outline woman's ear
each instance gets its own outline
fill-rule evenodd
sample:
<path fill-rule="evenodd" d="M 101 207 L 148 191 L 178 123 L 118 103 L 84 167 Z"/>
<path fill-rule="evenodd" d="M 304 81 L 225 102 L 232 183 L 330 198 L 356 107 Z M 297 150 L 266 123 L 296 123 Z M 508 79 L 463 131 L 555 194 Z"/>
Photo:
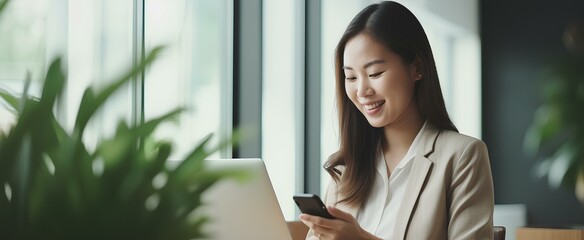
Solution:
<path fill-rule="evenodd" d="M 416 81 L 420 80 L 424 78 L 423 73 L 424 73 L 423 68 L 422 62 L 418 56 L 417 55 L 412 63 L 411 62 L 410 68 L 412 75 L 413 73 L 414 78 Z"/>

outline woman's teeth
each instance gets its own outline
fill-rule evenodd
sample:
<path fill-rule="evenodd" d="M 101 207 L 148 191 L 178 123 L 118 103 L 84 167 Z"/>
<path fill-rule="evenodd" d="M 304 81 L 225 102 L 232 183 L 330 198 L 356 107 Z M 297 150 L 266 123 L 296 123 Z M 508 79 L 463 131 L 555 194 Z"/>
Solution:
<path fill-rule="evenodd" d="M 385 101 L 381 101 L 377 102 L 373 104 L 364 105 L 367 110 L 372 110 L 382 105 Z"/>

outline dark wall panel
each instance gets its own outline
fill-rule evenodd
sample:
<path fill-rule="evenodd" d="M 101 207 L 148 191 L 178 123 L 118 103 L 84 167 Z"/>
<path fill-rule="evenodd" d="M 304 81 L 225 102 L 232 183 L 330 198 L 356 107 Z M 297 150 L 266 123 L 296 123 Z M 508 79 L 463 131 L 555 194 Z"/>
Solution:
<path fill-rule="evenodd" d="M 560 0 L 554 1 L 532 0 L 511 1 L 505 0 L 481 0 L 480 5 L 482 49 L 483 138 L 489 147 L 495 184 L 495 199 L 497 204 L 523 203 L 527 205 L 528 215 L 528 223 L 540 225 L 584 224 L 584 206 L 577 201 L 571 189 L 564 188 L 556 189 L 550 188 L 544 179 L 537 179 L 532 176 L 534 160 L 526 157 L 522 150 L 523 138 L 526 130 L 530 124 L 534 113 L 540 102 L 538 84 L 541 69 L 568 54 L 562 44 L 562 33 L 569 22 L 577 20 L 584 21 L 584 0 Z"/>

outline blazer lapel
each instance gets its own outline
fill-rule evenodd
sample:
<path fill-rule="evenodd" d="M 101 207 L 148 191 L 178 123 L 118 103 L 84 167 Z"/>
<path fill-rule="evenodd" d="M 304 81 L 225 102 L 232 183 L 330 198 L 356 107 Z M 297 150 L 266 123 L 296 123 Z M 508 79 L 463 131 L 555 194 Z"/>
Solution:
<path fill-rule="evenodd" d="M 434 144 L 439 132 L 434 126 L 428 123 L 428 125 L 423 136 L 421 149 L 413 160 L 414 160 L 408 181 L 405 194 L 402 201 L 402 205 L 399 211 L 395 228 L 397 239 L 404 239 L 406 235 L 406 231 L 414 209 L 414 207 L 422 190 L 424 183 L 433 163 L 427 156 L 431 154 L 434 150 Z"/>

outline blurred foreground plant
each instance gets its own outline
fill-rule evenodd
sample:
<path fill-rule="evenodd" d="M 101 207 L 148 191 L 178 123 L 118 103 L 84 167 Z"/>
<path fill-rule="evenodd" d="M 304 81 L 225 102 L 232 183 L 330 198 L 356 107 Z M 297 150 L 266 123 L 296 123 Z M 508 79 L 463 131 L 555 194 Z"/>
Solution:
<path fill-rule="evenodd" d="M 209 135 L 175 168 L 169 168 L 166 163 L 173 146 L 168 142 L 155 140 L 152 135 L 159 124 L 170 119 L 180 113 L 178 109 L 158 118 L 131 126 L 120 120 L 114 136 L 98 142 L 95 151 L 89 151 L 82 140 L 87 124 L 95 113 L 114 92 L 132 79 L 154 61 L 161 48 L 156 48 L 137 66 L 101 90 L 87 88 L 82 97 L 72 133 L 67 133 L 54 116 L 53 110 L 66 82 L 66 77 L 62 70 L 61 60 L 57 59 L 50 66 L 46 75 L 40 99 L 27 96 L 26 88 L 21 97 L 0 88 L 0 95 L 19 117 L 17 123 L 6 133 L 0 133 L 0 239 L 192 239 L 205 237 L 203 226 L 208 220 L 204 215 L 195 211 L 202 205 L 201 194 L 223 177 L 245 178 L 247 174 L 234 170 L 212 171 L 205 168 L 204 160 L 208 155 L 230 143 L 226 142 L 209 150 Z"/>

